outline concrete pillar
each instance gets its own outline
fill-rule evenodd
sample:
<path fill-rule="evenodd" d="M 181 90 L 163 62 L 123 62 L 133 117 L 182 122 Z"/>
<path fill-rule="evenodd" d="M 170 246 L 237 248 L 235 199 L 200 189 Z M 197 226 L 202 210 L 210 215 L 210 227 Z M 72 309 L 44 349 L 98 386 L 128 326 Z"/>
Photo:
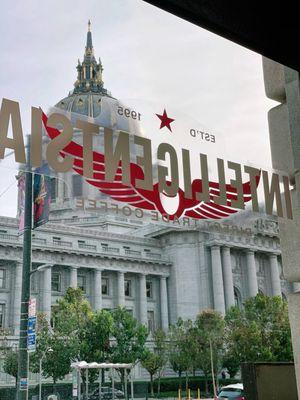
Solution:
<path fill-rule="evenodd" d="M 250 250 L 249 249 L 246 253 L 247 265 L 248 285 L 248 293 L 249 297 L 255 297 L 258 293 L 258 285 L 256 271 L 255 255 L 254 251 Z"/>
<path fill-rule="evenodd" d="M 226 246 L 222 248 L 222 259 L 223 271 L 224 291 L 226 308 L 227 310 L 233 306 L 235 305 L 234 291 L 233 282 L 233 278 L 231 260 L 230 247 Z"/>
<path fill-rule="evenodd" d="M 118 306 L 123 307 L 125 306 L 125 297 L 124 284 L 125 284 L 124 277 L 124 272 L 120 271 L 118 271 L 117 274 L 117 279 L 118 297 Z"/>
<path fill-rule="evenodd" d="M 94 310 L 100 310 L 102 307 L 102 270 L 100 269 L 94 269 L 94 291 L 93 295 L 94 299 Z"/>
<path fill-rule="evenodd" d="M 225 309 L 224 290 L 223 283 L 222 266 L 221 259 L 220 246 L 215 245 L 211 247 L 212 276 L 213 290 L 214 308 L 218 311 L 223 315 L 225 315 Z"/>
<path fill-rule="evenodd" d="M 168 305 L 167 288 L 167 280 L 166 276 L 160 276 L 160 300 L 161 308 L 160 306 L 161 318 L 161 328 L 165 331 L 167 331 L 169 327 Z"/>
<path fill-rule="evenodd" d="M 300 317 L 299 319 L 300 313 L 300 294 L 299 292 L 290 294 L 288 296 L 288 306 L 289 318 L 291 329 L 291 333 L 293 349 L 294 360 L 295 372 L 296 376 L 297 388 L 298 393 L 300 393 Z"/>
<path fill-rule="evenodd" d="M 269 254 L 270 266 L 271 283 L 272 287 L 272 295 L 274 296 L 278 296 L 282 297 L 279 268 L 278 265 L 277 255 L 275 254 L 271 254 L 270 256 Z"/>
<path fill-rule="evenodd" d="M 51 284 L 51 275 L 52 267 L 50 266 L 43 270 L 43 302 L 42 300 L 43 306 L 43 311 L 46 315 L 49 321 L 50 321 L 51 313 L 51 297 L 52 293 Z"/>
<path fill-rule="evenodd" d="M 140 317 L 140 323 L 146 325 L 147 325 L 148 321 L 147 316 L 147 304 L 146 285 L 146 275 L 144 274 L 140 274 L 139 277 L 139 297 L 140 305 L 139 303 Z"/>
<path fill-rule="evenodd" d="M 78 284 L 77 283 L 77 268 L 75 267 L 70 267 L 70 284 L 69 286 L 73 288 L 77 288 Z"/>
<path fill-rule="evenodd" d="M 13 322 L 14 334 L 17 335 L 19 334 L 20 326 L 21 301 L 22 276 L 22 262 L 16 262 L 15 269 L 15 276 L 14 289 L 13 310 Z"/>

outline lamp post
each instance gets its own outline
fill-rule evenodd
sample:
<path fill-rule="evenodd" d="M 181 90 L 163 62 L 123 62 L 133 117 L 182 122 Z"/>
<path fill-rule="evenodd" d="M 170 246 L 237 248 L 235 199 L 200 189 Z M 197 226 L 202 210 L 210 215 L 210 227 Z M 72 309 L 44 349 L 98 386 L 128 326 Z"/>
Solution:
<path fill-rule="evenodd" d="M 53 352 L 53 349 L 48 347 L 42 355 L 39 361 L 39 400 L 42 400 L 42 362 L 47 353 L 49 353 Z"/>

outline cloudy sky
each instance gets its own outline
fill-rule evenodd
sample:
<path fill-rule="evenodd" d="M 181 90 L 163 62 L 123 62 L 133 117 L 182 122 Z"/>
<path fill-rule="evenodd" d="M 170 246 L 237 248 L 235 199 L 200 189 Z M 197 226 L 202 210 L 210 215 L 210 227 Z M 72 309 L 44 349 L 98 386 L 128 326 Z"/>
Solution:
<path fill-rule="evenodd" d="M 176 109 L 222 136 L 233 154 L 238 154 L 238 158 L 260 166 L 268 166 L 270 162 L 267 119 L 267 111 L 275 104 L 265 97 L 264 91 L 261 56 L 158 9 L 139 0 L 91 0 L 81 1 L 59 0 L 43 1 L 31 0 L 10 2 L 6 0 L 2 5 L 0 17 L 0 100 L 4 97 L 20 102 L 24 133 L 30 130 L 30 106 L 40 106 L 45 110 L 67 95 L 75 82 L 77 58 L 82 59 L 85 44 L 88 18 L 92 21 L 93 42 L 96 57 L 101 57 L 104 68 L 105 87 L 118 99 L 141 99 Z M 0 215 L 16 215 L 16 192 L 14 162 L 6 160 L 0 163 Z"/>

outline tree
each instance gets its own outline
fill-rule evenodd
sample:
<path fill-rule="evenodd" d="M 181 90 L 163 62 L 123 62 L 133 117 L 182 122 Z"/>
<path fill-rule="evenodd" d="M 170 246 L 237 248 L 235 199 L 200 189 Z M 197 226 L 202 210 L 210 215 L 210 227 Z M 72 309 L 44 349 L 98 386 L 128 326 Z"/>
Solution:
<path fill-rule="evenodd" d="M 165 342 L 166 336 L 165 332 L 161 330 L 157 330 L 154 335 L 154 348 L 152 352 L 150 349 L 146 349 L 143 358 L 141 362 L 143 367 L 147 370 L 150 376 L 150 380 L 151 396 L 154 397 L 154 390 L 153 379 L 156 374 L 158 374 L 159 380 L 158 391 L 158 395 L 160 390 L 160 380 L 162 371 L 167 361 L 166 350 L 166 346 Z"/>
<path fill-rule="evenodd" d="M 145 345 L 148 335 L 147 328 L 141 324 L 124 308 L 119 307 L 111 312 L 113 320 L 111 333 L 112 337 L 110 352 L 110 361 L 114 363 L 132 363 L 134 364 L 143 359 L 145 354 Z M 119 369 L 119 373 L 123 387 L 124 387 L 124 369 Z"/>
<path fill-rule="evenodd" d="M 191 320 L 187 320 L 185 321 L 179 318 L 176 324 L 170 326 L 168 338 L 169 340 L 169 361 L 171 365 L 173 370 L 178 373 L 179 379 L 179 386 L 181 389 L 181 376 L 184 371 L 186 375 L 186 390 L 188 385 L 189 372 L 193 371 L 195 367 L 195 359 L 196 345 L 193 339 L 193 324 Z"/>
<path fill-rule="evenodd" d="M 151 396 L 154 397 L 154 388 L 153 381 L 154 375 L 158 372 L 162 365 L 161 364 L 161 359 L 159 355 L 154 352 L 153 352 L 148 349 L 146 349 L 145 353 L 141 362 L 142 366 L 147 370 L 150 376 L 150 384 Z"/>
<path fill-rule="evenodd" d="M 31 354 L 30 365 L 32 372 L 39 373 L 39 362 L 42 357 L 42 366 L 43 376 L 52 378 L 55 385 L 59 379 L 63 379 L 71 370 L 71 362 L 76 359 L 78 352 L 78 341 L 76 335 L 72 334 L 67 335 L 58 330 L 52 330 L 45 315 L 43 314 L 38 314 L 37 335 L 37 347 L 35 352 Z M 51 352 L 47 351 L 51 348 Z"/>
<path fill-rule="evenodd" d="M 216 391 L 215 386 L 215 375 L 217 376 L 222 364 L 222 360 L 224 345 L 224 330 L 225 326 L 223 317 L 220 313 L 214 310 L 206 310 L 197 316 L 195 323 L 195 328 L 193 332 L 195 342 L 197 343 L 197 350 L 196 355 L 197 365 L 203 372 L 205 376 L 206 386 L 206 392 L 208 392 L 208 377 L 211 376 L 213 380 L 214 392 Z"/>
<path fill-rule="evenodd" d="M 39 371 L 39 360 L 43 356 L 42 368 L 44 377 L 52 377 L 54 383 L 61 379 L 71 371 L 71 362 L 81 358 L 82 344 L 85 344 L 86 329 L 92 317 L 92 311 L 88 302 L 84 297 L 81 289 L 68 288 L 64 297 L 57 302 L 57 306 L 52 316 L 53 329 L 44 314 L 38 314 L 37 335 L 37 347 L 36 352 L 31 355 L 31 369 L 34 373 Z M 46 351 L 51 348 L 51 352 Z"/>
<path fill-rule="evenodd" d="M 291 336 L 288 316 L 287 303 L 279 297 L 269 297 L 259 293 L 256 297 L 250 298 L 245 302 L 244 309 L 240 310 L 234 306 L 227 314 L 225 318 L 226 322 L 226 341 L 227 345 L 226 358 L 235 359 L 240 366 L 241 362 L 258 361 L 292 361 L 293 359 Z"/>
<path fill-rule="evenodd" d="M 5 355 L 4 360 L 3 368 L 4 372 L 14 377 L 15 379 L 15 383 L 17 389 L 18 379 L 18 355 L 17 351 L 12 350 L 8 350 Z"/>

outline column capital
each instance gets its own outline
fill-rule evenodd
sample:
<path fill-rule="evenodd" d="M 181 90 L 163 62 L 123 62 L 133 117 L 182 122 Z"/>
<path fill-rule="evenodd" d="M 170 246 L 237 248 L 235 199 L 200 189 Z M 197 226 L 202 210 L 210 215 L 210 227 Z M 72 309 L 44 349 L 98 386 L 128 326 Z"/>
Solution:
<path fill-rule="evenodd" d="M 93 274 L 100 275 L 101 275 L 104 270 L 102 269 L 94 268 L 91 270 L 95 273 Z"/>
<path fill-rule="evenodd" d="M 158 278 L 163 279 L 167 279 L 169 276 L 169 274 L 162 274 L 158 276 L 160 277 Z"/>
<path fill-rule="evenodd" d="M 227 245 L 223 245 L 222 247 L 222 251 L 225 251 L 223 252 L 228 251 L 230 252 L 231 248 L 231 246 Z"/>
<path fill-rule="evenodd" d="M 220 251 L 221 246 L 218 244 L 214 244 L 212 245 L 211 246 L 211 250 L 216 251 Z"/>
<path fill-rule="evenodd" d="M 277 260 L 277 254 L 273 253 L 270 253 L 269 256 L 269 258 L 275 259 L 276 258 Z"/>
<path fill-rule="evenodd" d="M 246 254 L 253 255 L 255 254 L 255 251 L 252 249 L 246 249 L 245 252 Z"/>

